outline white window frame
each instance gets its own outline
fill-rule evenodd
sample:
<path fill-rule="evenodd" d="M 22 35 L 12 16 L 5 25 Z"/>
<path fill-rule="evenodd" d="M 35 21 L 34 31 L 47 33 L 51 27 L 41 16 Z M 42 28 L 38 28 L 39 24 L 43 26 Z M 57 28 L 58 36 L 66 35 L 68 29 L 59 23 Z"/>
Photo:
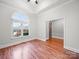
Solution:
<path fill-rule="evenodd" d="M 26 20 L 28 20 L 28 21 L 30 20 L 28 19 L 25 20 L 25 21 L 13 19 L 11 19 L 11 38 L 19 38 L 23 37 L 29 36 L 29 34 L 29 32 L 28 33 L 28 35 L 26 35 L 24 36 L 23 33 L 23 29 L 27 29 L 27 28 L 22 28 L 24 27 L 18 28 L 21 29 L 21 36 L 13 36 L 13 30 L 16 28 L 13 28 L 13 22 L 19 22 L 23 24 L 26 24 L 30 25 L 29 24 L 29 22 L 28 23 L 27 22 Z M 30 29 L 28 25 L 28 31 L 29 31 Z"/>

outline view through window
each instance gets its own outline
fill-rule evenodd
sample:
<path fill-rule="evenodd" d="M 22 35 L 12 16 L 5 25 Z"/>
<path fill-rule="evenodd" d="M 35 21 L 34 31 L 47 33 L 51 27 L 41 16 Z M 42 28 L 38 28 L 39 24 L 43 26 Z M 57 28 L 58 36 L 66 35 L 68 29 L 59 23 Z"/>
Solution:
<path fill-rule="evenodd" d="M 21 37 L 29 35 L 29 20 L 27 15 L 22 12 L 15 12 L 14 14 L 13 12 L 12 19 L 12 37 Z"/>

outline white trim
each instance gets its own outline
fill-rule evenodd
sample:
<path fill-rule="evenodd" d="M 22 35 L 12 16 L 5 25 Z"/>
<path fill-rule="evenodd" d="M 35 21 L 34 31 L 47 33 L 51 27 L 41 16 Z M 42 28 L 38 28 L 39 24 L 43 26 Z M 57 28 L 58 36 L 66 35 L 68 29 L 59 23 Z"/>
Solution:
<path fill-rule="evenodd" d="M 45 39 L 39 39 L 37 40 L 46 41 L 46 39 Z"/>
<path fill-rule="evenodd" d="M 52 38 L 64 39 L 63 37 L 56 36 L 52 36 Z"/>
<path fill-rule="evenodd" d="M 5 43 L 7 44 L 0 45 L 0 49 L 4 48 L 15 45 L 25 42 L 36 39 L 34 38 L 30 38 L 32 39 L 20 40 L 12 43 L 12 42 Z"/>
<path fill-rule="evenodd" d="M 48 39 L 41 39 L 42 41 L 46 41 Z"/>
<path fill-rule="evenodd" d="M 46 39 L 39 39 L 35 37 L 36 38 L 31 38 L 27 39 L 19 40 L 15 42 L 8 42 L 5 44 L 0 45 L 0 49 L 4 48 L 15 45 L 25 42 L 32 40 L 33 40 L 37 39 L 42 41 L 46 41 Z M 15 39 L 14 38 L 14 40 L 15 40 Z"/>
<path fill-rule="evenodd" d="M 47 38 L 42 38 L 38 37 L 38 40 L 45 41 L 47 41 Z"/>
<path fill-rule="evenodd" d="M 79 49 L 77 49 L 65 46 L 64 48 L 75 52 L 78 53 L 79 53 Z"/>

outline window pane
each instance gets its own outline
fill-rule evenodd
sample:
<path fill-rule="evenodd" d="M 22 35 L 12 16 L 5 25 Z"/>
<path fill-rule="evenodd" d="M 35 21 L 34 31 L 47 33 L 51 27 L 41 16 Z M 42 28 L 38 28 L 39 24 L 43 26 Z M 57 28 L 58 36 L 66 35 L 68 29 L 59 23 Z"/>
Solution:
<path fill-rule="evenodd" d="M 14 37 L 18 37 L 21 36 L 21 30 L 19 29 L 14 29 L 13 31 L 13 35 Z"/>
<path fill-rule="evenodd" d="M 12 17 L 12 19 L 16 20 L 23 21 L 27 20 L 28 18 L 24 13 L 20 12 L 15 12 Z"/>
<path fill-rule="evenodd" d="M 30 25 L 28 24 L 22 24 L 23 27 L 28 27 Z"/>
<path fill-rule="evenodd" d="M 23 36 L 29 35 L 29 30 L 27 29 L 23 29 Z"/>
<path fill-rule="evenodd" d="M 20 27 L 21 25 L 21 23 L 17 22 L 13 22 L 13 27 L 16 28 Z"/>

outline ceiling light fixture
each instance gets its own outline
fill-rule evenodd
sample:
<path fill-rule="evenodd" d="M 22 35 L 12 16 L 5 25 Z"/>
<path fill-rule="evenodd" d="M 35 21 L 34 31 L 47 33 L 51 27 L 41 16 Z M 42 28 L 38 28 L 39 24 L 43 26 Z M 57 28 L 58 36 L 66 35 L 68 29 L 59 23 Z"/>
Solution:
<path fill-rule="evenodd" d="M 30 2 L 30 0 L 26 0 L 29 2 Z"/>
<path fill-rule="evenodd" d="M 38 4 L 38 0 L 34 0 L 35 3 Z M 29 2 L 32 0 L 27 0 Z"/>

